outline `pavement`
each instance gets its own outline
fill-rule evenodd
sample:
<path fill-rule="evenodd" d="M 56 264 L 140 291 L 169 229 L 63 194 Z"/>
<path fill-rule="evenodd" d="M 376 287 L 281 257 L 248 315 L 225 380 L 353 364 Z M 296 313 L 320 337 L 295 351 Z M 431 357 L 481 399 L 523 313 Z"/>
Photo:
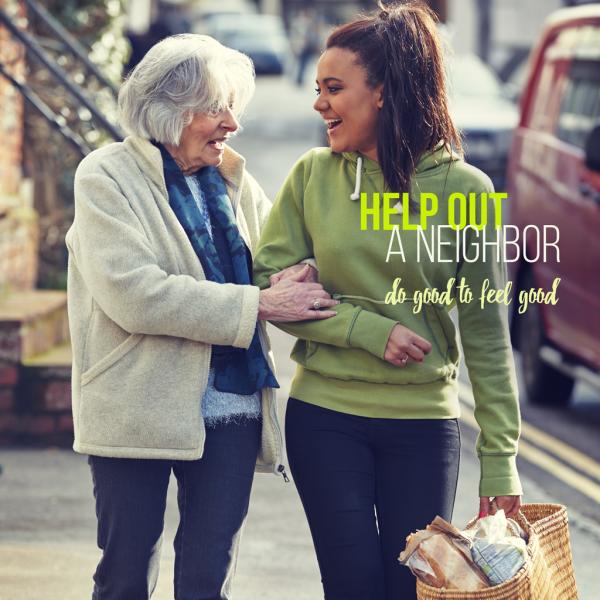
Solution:
<path fill-rule="evenodd" d="M 85 457 L 63 449 L 3 449 L 0 454 L 3 472 L 0 478 L 0 600 L 80 600 L 91 597 L 91 576 L 99 557 L 95 536 L 95 518 L 91 479 Z M 317 600 L 322 597 L 320 579 L 307 525 L 293 483 L 285 483 L 280 476 L 260 474 L 255 479 L 247 522 L 242 540 L 234 590 L 234 600 Z M 267 78 L 259 81 L 256 98 L 250 108 L 244 132 L 233 145 L 247 157 L 249 168 L 272 198 L 293 162 L 308 148 L 317 144 L 320 134 L 319 120 L 312 116 L 310 83 L 300 91 L 285 79 Z M 600 596 L 597 569 L 597 557 L 600 551 L 600 529 L 597 523 L 579 514 L 576 506 L 569 506 L 572 542 L 576 574 L 582 600 L 597 600 Z M 453 522 L 460 527 L 476 514 L 478 506 L 477 490 L 479 469 L 474 450 L 475 432 L 463 421 L 460 476 Z M 178 518 L 176 506 L 175 485 L 172 481 L 168 499 L 160 577 L 153 600 L 172 600 L 173 540 Z M 289 336 L 271 327 L 271 334 L 278 366 L 280 416 L 282 420 L 294 366 L 288 357 L 292 342 Z M 561 500 L 560 495 L 551 494 L 533 477 L 523 474 L 526 502 L 552 502 Z"/>

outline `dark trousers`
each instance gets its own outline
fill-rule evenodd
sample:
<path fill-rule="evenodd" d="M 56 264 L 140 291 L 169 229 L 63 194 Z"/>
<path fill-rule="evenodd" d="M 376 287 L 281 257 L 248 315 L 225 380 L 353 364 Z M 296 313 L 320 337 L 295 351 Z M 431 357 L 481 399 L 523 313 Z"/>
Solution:
<path fill-rule="evenodd" d="M 325 409 L 290 397 L 286 415 L 286 443 L 290 468 L 308 519 L 320 569 L 326 600 L 416 600 L 415 578 L 408 568 L 399 564 L 398 556 L 405 546 L 405 536 L 418 529 L 422 529 L 438 515 L 451 520 L 457 483 L 460 451 L 460 437 L 457 420 L 415 420 L 366 418 Z"/>
<path fill-rule="evenodd" d="M 207 428 L 204 455 L 199 461 L 182 461 L 89 457 L 94 485 L 98 523 L 98 546 L 104 551 L 95 574 L 93 600 L 147 600 L 151 596 L 157 580 L 168 485 L 172 470 L 177 480 L 180 520 L 174 543 L 175 555 L 174 594 L 176 600 L 229 600 L 230 586 L 236 562 L 238 543 L 248 506 L 255 464 L 259 448 L 261 424 L 257 419 Z"/>

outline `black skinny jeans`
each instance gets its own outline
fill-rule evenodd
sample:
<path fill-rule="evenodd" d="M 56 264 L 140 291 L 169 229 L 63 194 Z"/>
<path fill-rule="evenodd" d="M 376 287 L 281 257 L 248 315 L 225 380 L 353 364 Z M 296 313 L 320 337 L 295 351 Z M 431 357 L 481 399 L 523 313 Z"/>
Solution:
<path fill-rule="evenodd" d="M 286 415 L 286 443 L 290 468 L 306 513 L 317 555 L 326 600 L 416 600 L 415 578 L 408 568 L 398 564 L 398 555 L 404 549 L 406 536 L 417 529 L 422 529 L 438 515 L 451 520 L 458 476 L 460 452 L 460 437 L 457 420 L 380 419 L 357 416 L 330 410 L 290 397 Z"/>

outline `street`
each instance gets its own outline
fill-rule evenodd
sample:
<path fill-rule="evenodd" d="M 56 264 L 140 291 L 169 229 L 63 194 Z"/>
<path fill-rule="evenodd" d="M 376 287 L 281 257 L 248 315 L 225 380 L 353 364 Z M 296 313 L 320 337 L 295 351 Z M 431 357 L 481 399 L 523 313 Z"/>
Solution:
<path fill-rule="evenodd" d="M 13 449 L 0 452 L 3 473 L 0 477 L 0 600 L 80 600 L 91 596 L 91 576 L 99 555 L 95 541 L 95 520 L 91 480 L 85 458 L 66 450 L 33 450 Z M 556 502 L 567 505 L 571 523 L 571 539 L 580 599 L 595 600 L 600 596 L 597 567 L 600 544 L 600 392 L 579 385 L 572 405 L 565 410 L 534 407 L 522 400 L 523 433 L 519 466 L 527 502 Z M 293 483 L 285 483 L 280 476 L 256 475 L 249 514 L 241 546 L 234 592 L 235 600 L 316 600 L 322 597 L 319 575 L 308 529 Z M 314 97 L 310 83 L 298 90 L 285 78 L 259 78 L 256 95 L 243 122 L 244 128 L 232 145 L 246 157 L 248 168 L 272 200 L 294 161 L 309 148 L 322 142 L 322 131 L 319 119 L 310 106 Z M 453 522 L 460 528 L 477 513 L 479 468 L 474 449 L 475 437 L 470 390 L 463 365 L 461 376 L 461 399 L 463 408 L 461 469 Z M 173 539 L 177 525 L 176 490 L 172 484 L 169 497 L 160 576 L 154 599 L 172 599 Z M 288 356 L 293 339 L 271 327 L 280 385 L 279 397 L 281 422 L 294 366 Z"/>

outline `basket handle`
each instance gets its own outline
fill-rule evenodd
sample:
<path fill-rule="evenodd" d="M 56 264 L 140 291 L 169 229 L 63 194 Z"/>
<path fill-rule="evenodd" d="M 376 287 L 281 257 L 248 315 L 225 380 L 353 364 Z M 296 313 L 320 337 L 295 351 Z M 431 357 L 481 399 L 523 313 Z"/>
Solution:
<path fill-rule="evenodd" d="M 517 518 L 526 526 L 528 530 L 531 528 L 531 524 L 524 513 L 520 508 L 517 514 Z M 465 529 L 470 529 L 475 526 L 480 517 L 475 517 L 469 521 Z M 493 507 L 497 510 L 497 506 Z M 495 501 L 492 501 L 493 506 Z"/>
<path fill-rule="evenodd" d="M 517 514 L 518 516 L 528 527 L 529 529 L 531 526 L 531 524 L 524 513 L 520 508 Z"/>

